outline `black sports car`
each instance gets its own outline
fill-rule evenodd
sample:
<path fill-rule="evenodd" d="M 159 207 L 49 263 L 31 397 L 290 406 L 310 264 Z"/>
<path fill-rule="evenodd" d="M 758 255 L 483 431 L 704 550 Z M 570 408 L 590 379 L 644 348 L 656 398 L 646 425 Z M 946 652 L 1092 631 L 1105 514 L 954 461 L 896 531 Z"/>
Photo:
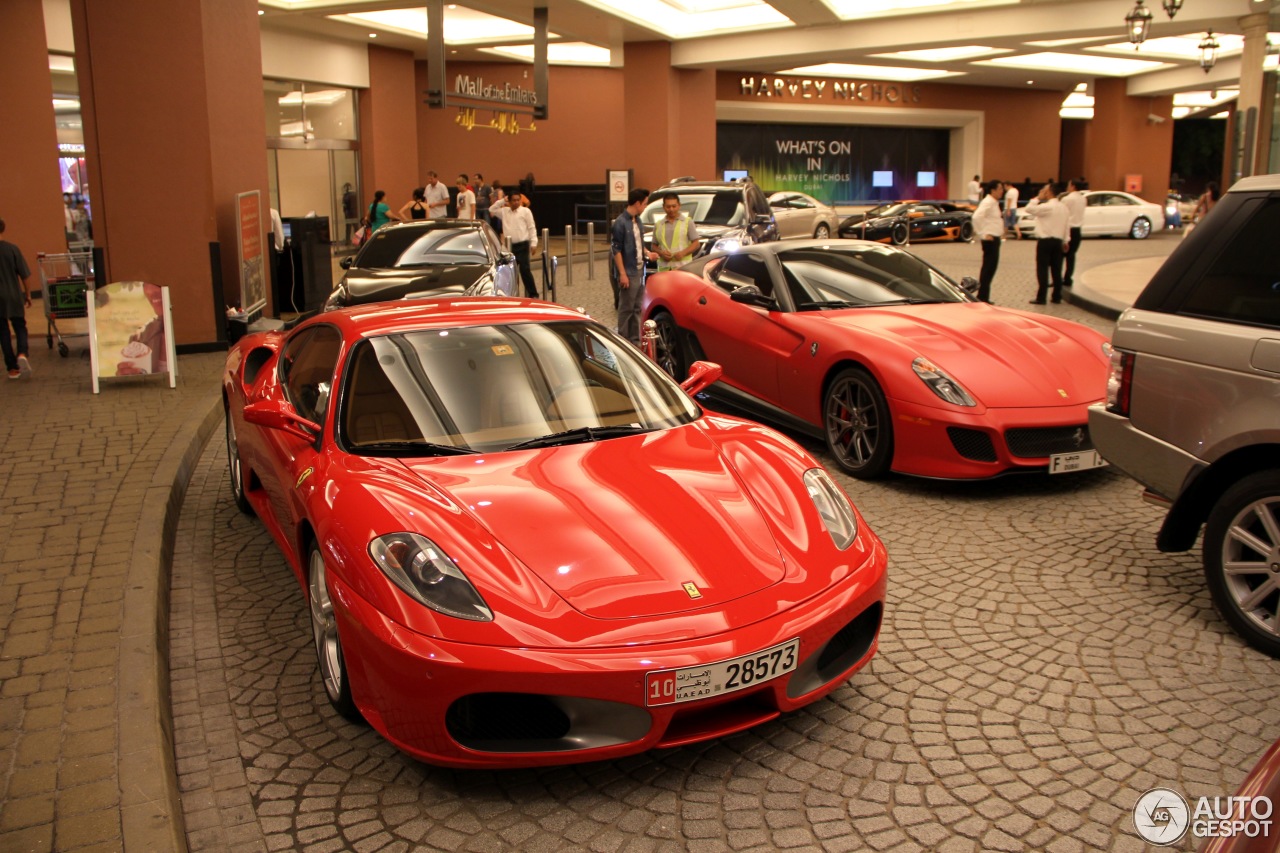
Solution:
<path fill-rule="evenodd" d="M 863 213 L 850 216 L 841 223 L 838 230 L 840 237 L 860 239 L 896 245 L 936 240 L 970 241 L 973 237 L 972 210 L 952 203 L 942 202 L 903 201 L 883 204 Z"/>
<path fill-rule="evenodd" d="M 491 227 L 483 221 L 462 219 L 437 219 L 398 223 L 379 229 L 366 242 L 355 256 L 343 260 L 340 265 L 347 271 L 326 302 L 325 310 L 366 303 L 422 297 L 472 295 L 514 295 L 519 290 L 514 256 L 505 250 Z"/>

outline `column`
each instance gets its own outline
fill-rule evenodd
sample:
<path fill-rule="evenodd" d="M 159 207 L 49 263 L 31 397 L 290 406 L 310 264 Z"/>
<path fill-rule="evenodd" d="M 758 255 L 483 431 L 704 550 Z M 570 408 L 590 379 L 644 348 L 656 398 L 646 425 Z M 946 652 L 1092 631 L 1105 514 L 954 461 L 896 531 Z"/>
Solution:
<path fill-rule="evenodd" d="M 653 189 L 679 176 L 690 175 L 702 180 L 715 179 L 715 76 L 712 70 L 683 70 L 670 67 L 671 47 L 667 42 L 632 42 L 625 45 L 623 99 L 626 165 L 634 170 L 635 185 Z"/>
<path fill-rule="evenodd" d="M 1122 78 L 1099 78 L 1094 81 L 1094 116 L 1087 137 L 1084 176 L 1092 189 L 1126 189 L 1126 179 L 1133 175 L 1140 179 L 1142 189 L 1135 194 L 1155 203 L 1164 204 L 1171 167 L 1173 130 L 1172 96 L 1129 96 L 1126 91 L 1127 81 Z"/>
<path fill-rule="evenodd" d="M 86 145 L 95 214 L 95 241 L 105 247 L 106 281 L 144 280 L 171 288 L 177 345 L 190 349 L 218 348 L 225 322 L 225 302 L 240 305 L 236 194 L 258 189 L 264 215 L 269 205 L 260 41 L 256 0 L 190 0 L 178 3 L 156 3 L 149 0 L 70 0 Z M 224 297 L 215 296 L 210 243 L 219 243 Z"/>
<path fill-rule="evenodd" d="M 1244 46 L 1241 58 L 1240 93 L 1237 100 L 1236 121 L 1233 125 L 1235 131 L 1229 139 L 1227 152 L 1232 179 L 1268 172 L 1270 124 L 1262 120 L 1270 117 L 1270 110 L 1263 109 L 1264 79 L 1263 66 L 1266 54 L 1269 16 L 1266 12 L 1243 16 L 1239 21 L 1244 37 Z M 1251 138 L 1250 135 L 1249 109 L 1254 109 Z"/>
<path fill-rule="evenodd" d="M 5 47 L 0 52 L 0 80 L 9 81 L 5 87 L 5 127 L 0 136 L 0 217 L 7 223 L 3 238 L 21 248 L 33 274 L 32 287 L 40 286 L 35 257 L 38 252 L 67 252 L 65 226 L 59 173 L 57 139 L 42 0 L 6 0 L 0 3 L 0 32 L 5 33 Z"/>

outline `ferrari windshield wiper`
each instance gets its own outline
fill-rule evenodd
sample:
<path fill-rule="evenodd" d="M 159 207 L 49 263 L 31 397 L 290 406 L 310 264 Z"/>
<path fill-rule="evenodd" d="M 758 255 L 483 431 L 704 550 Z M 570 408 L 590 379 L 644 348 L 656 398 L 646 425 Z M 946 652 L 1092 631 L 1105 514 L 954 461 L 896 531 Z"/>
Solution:
<path fill-rule="evenodd" d="M 912 297 L 885 301 L 874 303 L 875 306 L 879 306 L 901 304 L 917 305 L 922 304 L 939 304 L 948 302 L 952 300 Z"/>
<path fill-rule="evenodd" d="M 821 301 L 802 302 L 799 306 L 801 309 L 812 308 L 834 308 L 857 307 L 855 303 L 839 300 L 825 300 Z"/>
<path fill-rule="evenodd" d="M 405 439 L 363 443 L 356 445 L 351 449 L 359 453 L 374 452 L 380 455 L 407 456 L 432 455 L 465 455 L 474 454 L 478 451 L 465 447 L 428 442 L 421 440 Z"/>
<path fill-rule="evenodd" d="M 586 441 L 597 441 L 603 439 L 648 432 L 648 428 L 633 424 L 616 426 L 587 426 L 550 434 L 534 438 L 508 446 L 507 450 L 527 449 L 568 444 Z"/>

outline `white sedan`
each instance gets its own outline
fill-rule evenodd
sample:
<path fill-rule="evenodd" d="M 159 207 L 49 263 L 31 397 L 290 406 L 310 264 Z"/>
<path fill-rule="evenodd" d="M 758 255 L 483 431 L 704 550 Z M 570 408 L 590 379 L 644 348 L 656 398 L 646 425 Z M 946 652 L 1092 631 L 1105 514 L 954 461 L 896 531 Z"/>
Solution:
<path fill-rule="evenodd" d="M 1148 202 L 1129 193 L 1118 191 L 1090 191 L 1085 193 L 1086 205 L 1081 236 L 1128 236 L 1134 239 L 1146 239 L 1152 232 L 1164 229 L 1165 211 L 1162 205 Z M 1024 234 L 1030 234 L 1034 229 L 1035 221 L 1024 209 L 1019 211 L 1018 228 Z"/>
<path fill-rule="evenodd" d="M 840 216 L 835 209 L 806 194 L 793 191 L 780 191 L 771 195 L 768 200 L 776 222 L 780 238 L 792 238 L 790 237 L 825 239 L 835 232 Z"/>

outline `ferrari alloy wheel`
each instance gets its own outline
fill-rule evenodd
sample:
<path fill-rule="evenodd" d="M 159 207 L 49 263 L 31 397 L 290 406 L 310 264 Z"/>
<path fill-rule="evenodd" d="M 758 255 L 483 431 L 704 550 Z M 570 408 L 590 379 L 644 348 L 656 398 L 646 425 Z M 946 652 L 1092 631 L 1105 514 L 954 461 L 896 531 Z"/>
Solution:
<path fill-rule="evenodd" d="M 1224 618 L 1250 645 L 1274 657 L 1280 657 L 1280 471 L 1270 470 L 1252 474 L 1228 489 L 1215 505 L 1208 518 L 1203 545 L 1203 560 L 1207 583 L 1216 607 Z"/>
<path fill-rule="evenodd" d="M 909 236 L 909 230 L 906 223 L 901 221 L 893 223 L 890 234 L 892 244 L 898 246 L 904 245 L 907 241 Z"/>
<path fill-rule="evenodd" d="M 361 721 L 361 716 L 353 701 L 332 600 L 327 585 L 327 569 L 319 545 L 313 542 L 309 554 L 309 597 L 311 626 L 323 684 L 330 703 L 341 716 L 352 721 Z"/>
<path fill-rule="evenodd" d="M 893 435 L 889 409 L 883 393 L 874 378 L 863 368 L 848 368 L 837 375 L 830 384 L 824 402 L 824 425 L 828 448 L 842 469 L 853 476 L 862 479 L 875 479 L 888 471 L 893 455 Z"/>
<path fill-rule="evenodd" d="M 657 337 L 655 344 L 655 358 L 659 367 L 678 382 L 682 382 L 687 376 L 688 368 L 683 355 L 679 329 L 671 315 L 664 311 L 654 315 Z"/>
<path fill-rule="evenodd" d="M 231 413 L 228 408 L 225 412 L 225 432 L 231 488 L 233 499 L 237 508 L 244 514 L 253 515 L 254 511 L 247 498 L 244 482 L 243 465 L 239 451 L 237 437 Z"/>
<path fill-rule="evenodd" d="M 1145 239 L 1150 235 L 1152 228 L 1150 220 L 1145 217 L 1138 217 L 1133 222 L 1129 233 L 1132 239 Z"/>
<path fill-rule="evenodd" d="M 973 227 L 971 221 L 967 220 L 962 222 L 958 231 L 958 240 L 966 242 L 972 241 L 974 234 Z"/>
<path fill-rule="evenodd" d="M 814 239 L 824 240 L 829 238 L 830 234 L 830 227 L 825 223 L 819 223 L 816 227 L 813 235 Z"/>

